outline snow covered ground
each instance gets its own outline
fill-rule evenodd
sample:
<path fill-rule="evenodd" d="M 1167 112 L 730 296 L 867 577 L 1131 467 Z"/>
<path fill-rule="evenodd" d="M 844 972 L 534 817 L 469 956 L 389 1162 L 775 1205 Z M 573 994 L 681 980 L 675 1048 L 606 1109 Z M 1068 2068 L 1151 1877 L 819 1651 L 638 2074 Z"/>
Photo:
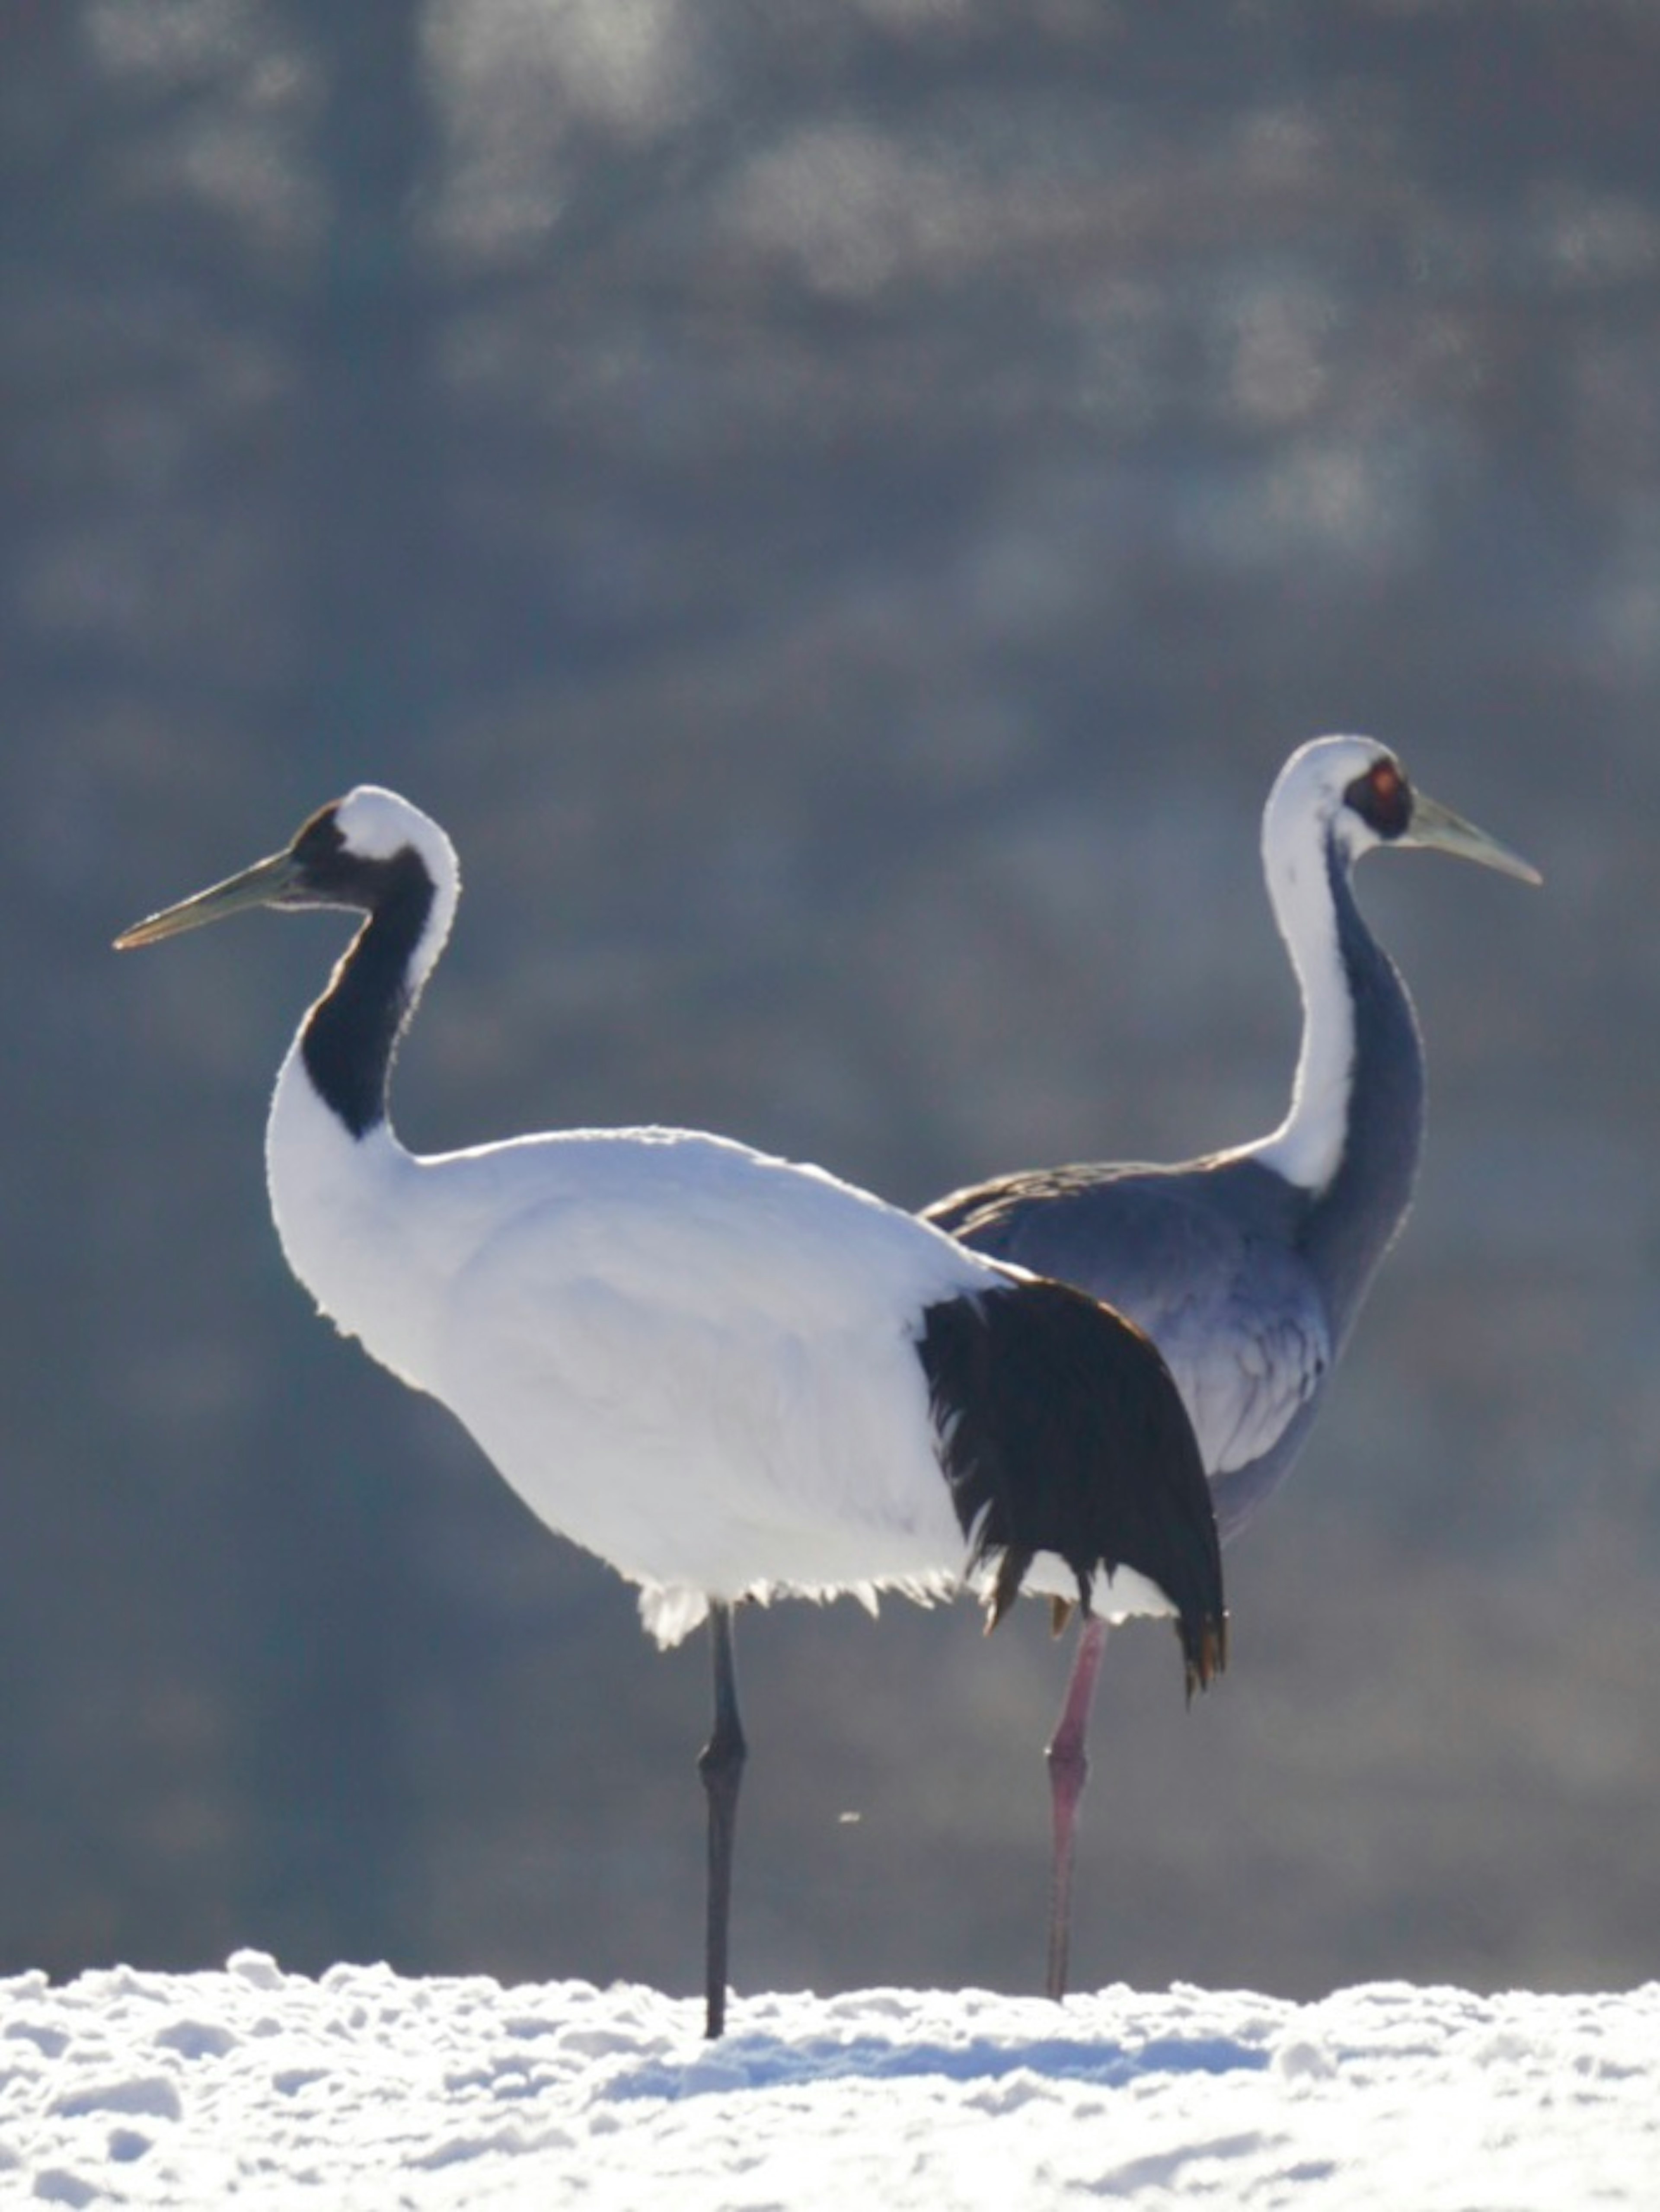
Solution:
<path fill-rule="evenodd" d="M 112 1969 L 55 1988 L 37 1974 L 0 1984 L 0 2203 L 328 2208 L 675 2207 L 675 2212 L 979 2207 L 1026 2212 L 1066 2205 L 1388 2208 L 1388 2212 L 1571 2212 L 1660 2205 L 1660 1984 L 1615 1996 L 1487 1997 L 1395 1984 L 1354 1988 L 1308 2005 L 1182 1987 L 1154 1996 L 1118 1988 L 1054 2005 L 976 1992 L 741 1997 L 727 2040 L 704 2045 L 698 2005 L 639 1988 L 403 1978 L 383 1968 L 338 1967 L 318 1980 L 283 1973 L 265 1954 L 244 1951 L 222 1972 L 173 1976 Z"/>

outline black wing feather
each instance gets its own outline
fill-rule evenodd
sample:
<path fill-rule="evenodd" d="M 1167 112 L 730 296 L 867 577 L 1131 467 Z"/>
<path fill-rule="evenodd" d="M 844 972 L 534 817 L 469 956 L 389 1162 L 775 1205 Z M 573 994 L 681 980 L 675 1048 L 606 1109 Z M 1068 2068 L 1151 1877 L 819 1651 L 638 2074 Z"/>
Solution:
<path fill-rule="evenodd" d="M 1207 1683 L 1225 1662 L 1226 1619 L 1220 1548 L 1210 1493 L 1189 1419 L 1164 1361 L 1148 1337 L 1111 1309 L 1060 1283 L 1036 1279 L 933 1304 L 924 1313 L 917 1346 L 930 1389 L 941 1462 L 975 1566 L 996 1562 L 991 1613 L 994 1623 L 1014 1599 L 1037 1553 L 1057 1554 L 1075 1576 L 1081 1605 L 1089 1611 L 1095 1574 L 1128 1565 L 1163 1591 L 1175 1610 L 1190 1687 Z"/>

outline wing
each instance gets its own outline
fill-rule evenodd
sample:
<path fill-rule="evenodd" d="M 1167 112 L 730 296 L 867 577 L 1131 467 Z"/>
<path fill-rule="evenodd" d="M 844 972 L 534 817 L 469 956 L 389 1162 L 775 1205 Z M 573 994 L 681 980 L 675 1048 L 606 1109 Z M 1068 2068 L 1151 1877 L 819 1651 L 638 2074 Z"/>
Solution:
<path fill-rule="evenodd" d="M 927 1209 L 924 1216 L 979 1251 L 1083 1288 L 1132 1318 L 1159 1345 L 1186 1404 L 1209 1476 L 1232 1474 L 1270 1453 L 1318 1395 L 1334 1357 L 1330 1323 L 1317 1284 L 1295 1248 L 1294 1224 L 1285 1210 L 1297 1202 L 1257 1169 L 1237 1162 L 1182 1169 L 1078 1169 L 1018 1176 L 954 1194 Z"/>
<path fill-rule="evenodd" d="M 736 1597 L 760 1589 L 944 1585 L 960 1571 L 966 1548 L 942 1475 L 912 1333 L 924 1307 L 1002 1282 L 984 1258 L 831 1177 L 694 1134 L 638 1132 L 575 1134 L 425 1163 L 429 1205 L 445 1208 L 433 1240 L 445 1254 L 420 1355 L 404 1364 L 455 1412 L 538 1516 L 645 1587 Z M 701 1613 L 701 1597 L 672 1618 L 689 1626 Z"/>
<path fill-rule="evenodd" d="M 1175 1611 L 1192 1693 L 1226 1663 L 1226 1614 L 1216 1518 L 1197 1440 L 1163 1358 L 1148 1338 L 1075 1287 L 1042 1279 L 1015 1281 L 983 1295 L 935 1304 L 924 1316 L 918 1345 L 940 1435 L 939 1456 L 971 1553 L 970 1571 L 988 1566 L 990 1620 L 995 1626 L 1041 1554 L 1063 1560 L 1072 1582 L 1061 1591 L 1094 1611 L 1097 1574 L 1103 1576 L 1100 1608 L 1110 1620 L 1143 1611 Z M 1053 1589 L 1046 1564 L 1035 1587 Z"/>

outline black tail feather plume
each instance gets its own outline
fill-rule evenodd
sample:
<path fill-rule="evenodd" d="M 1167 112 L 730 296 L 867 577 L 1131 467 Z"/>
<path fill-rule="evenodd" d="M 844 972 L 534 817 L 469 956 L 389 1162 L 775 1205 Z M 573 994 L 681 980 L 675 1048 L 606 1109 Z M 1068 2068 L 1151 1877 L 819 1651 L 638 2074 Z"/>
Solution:
<path fill-rule="evenodd" d="M 1039 1552 L 1058 1555 L 1075 1577 L 1080 1606 L 1089 1612 L 1095 1574 L 1128 1566 L 1160 1589 L 1175 1609 L 1190 1696 L 1226 1664 L 1227 1626 L 1220 1550 L 1210 1493 L 1190 1422 L 1163 1358 L 1148 1337 L 1113 1310 L 1065 1285 L 1035 1279 L 928 1307 L 918 1341 L 938 1434 L 940 1460 L 971 1553 L 970 1567 L 995 1563 L 990 1606 L 991 1626 L 1009 1608 Z"/>

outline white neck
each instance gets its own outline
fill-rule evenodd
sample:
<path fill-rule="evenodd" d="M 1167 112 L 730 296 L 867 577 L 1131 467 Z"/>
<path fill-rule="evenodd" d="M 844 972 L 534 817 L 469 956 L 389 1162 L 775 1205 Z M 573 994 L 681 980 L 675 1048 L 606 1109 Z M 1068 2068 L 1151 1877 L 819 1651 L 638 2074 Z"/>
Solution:
<path fill-rule="evenodd" d="M 407 1380 L 418 1370 L 427 1309 L 410 1291 L 421 1278 L 414 1241 L 428 1213 L 412 1196 L 420 1166 L 397 1141 L 386 1109 L 386 1093 L 397 1042 L 447 939 L 457 902 L 459 880 L 452 848 L 441 830 L 393 795 L 363 786 L 342 804 L 341 817 L 349 817 L 356 851 L 399 864 L 296 1036 L 279 1073 L 267 1130 L 267 1182 L 278 1231 L 289 1266 L 329 1316 Z M 377 833 L 389 849 L 376 854 Z"/>
<path fill-rule="evenodd" d="M 416 1194 L 421 1164 L 403 1149 L 386 1121 L 354 1138 L 323 1100 L 309 1076 L 297 1037 L 279 1072 L 267 1127 L 266 1162 L 269 1197 L 284 1256 L 294 1275 L 343 1334 L 358 1337 L 381 1363 L 412 1382 L 426 1353 L 423 1302 L 408 1292 L 421 1282 L 419 1238 L 425 1218 Z"/>
<path fill-rule="evenodd" d="M 1303 1030 L 1290 1106 L 1283 1123 L 1252 1151 L 1256 1158 L 1302 1188 L 1318 1192 L 1330 1185 L 1342 1164 L 1348 1128 L 1356 1053 L 1354 1007 L 1340 951 L 1336 915 L 1329 875 L 1329 828 L 1318 816 L 1275 805 L 1271 799 L 1263 823 L 1263 851 L 1265 878 L 1276 923 L 1289 953 L 1302 1000 Z"/>

